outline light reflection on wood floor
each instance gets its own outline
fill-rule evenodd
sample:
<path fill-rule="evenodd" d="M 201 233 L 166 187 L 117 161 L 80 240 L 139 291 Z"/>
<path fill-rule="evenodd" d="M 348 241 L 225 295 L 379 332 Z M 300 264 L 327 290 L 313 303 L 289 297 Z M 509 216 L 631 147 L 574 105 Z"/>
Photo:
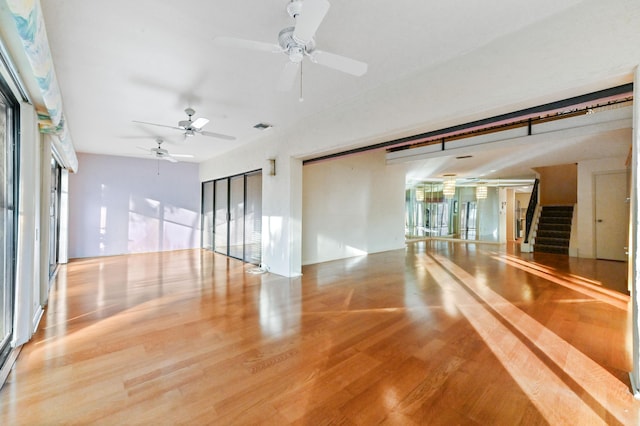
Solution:
<path fill-rule="evenodd" d="M 625 264 L 538 254 L 518 254 L 496 246 L 432 241 L 415 243 L 401 250 L 304 267 L 302 278 L 288 279 L 271 274 L 253 275 L 242 262 L 198 250 L 78 260 L 60 270 L 40 331 L 25 348 L 0 395 L 0 424 L 371 424 L 638 424 L 640 405 L 629 393 L 628 323 Z"/>

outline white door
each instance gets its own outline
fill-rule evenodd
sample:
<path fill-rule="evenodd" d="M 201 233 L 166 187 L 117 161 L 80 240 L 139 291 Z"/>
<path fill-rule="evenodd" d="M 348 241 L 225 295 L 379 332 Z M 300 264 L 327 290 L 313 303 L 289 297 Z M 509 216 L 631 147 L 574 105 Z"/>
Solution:
<path fill-rule="evenodd" d="M 627 199 L 627 175 L 625 171 L 595 175 L 595 198 L 596 258 L 610 260 L 627 260 L 626 250 L 627 242 L 627 226 L 629 219 L 629 215 Z"/>

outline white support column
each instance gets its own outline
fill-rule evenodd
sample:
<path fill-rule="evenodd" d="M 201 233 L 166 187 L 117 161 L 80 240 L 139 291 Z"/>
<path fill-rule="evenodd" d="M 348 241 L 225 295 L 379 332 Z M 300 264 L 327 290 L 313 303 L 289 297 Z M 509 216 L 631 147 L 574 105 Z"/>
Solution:
<path fill-rule="evenodd" d="M 284 158 L 278 157 L 276 161 L 276 174 L 272 176 L 267 173 L 263 174 L 263 225 L 262 260 L 263 266 L 272 272 L 283 276 L 292 277 L 301 275 L 301 255 L 302 185 L 302 161 L 291 157 Z"/>
<path fill-rule="evenodd" d="M 61 170 L 60 195 L 59 239 L 58 242 L 58 261 L 60 264 L 64 264 L 68 263 L 68 232 L 69 228 L 68 223 L 69 213 L 68 188 L 69 172 L 66 168 Z"/>
<path fill-rule="evenodd" d="M 51 205 L 50 195 L 51 177 L 51 158 L 52 156 L 50 139 L 46 134 L 40 138 L 40 168 L 41 174 L 40 185 L 40 224 L 39 241 L 40 245 L 39 249 L 40 261 L 40 302 L 43 306 L 47 304 L 50 280 L 49 279 L 49 258 L 50 254 L 49 243 L 49 217 Z"/>
<path fill-rule="evenodd" d="M 640 400 L 640 339 L 639 308 L 640 298 L 638 286 L 640 282 L 640 252 L 638 242 L 640 238 L 640 226 L 638 204 L 640 197 L 640 191 L 638 153 L 640 146 L 640 106 L 638 102 L 640 94 L 640 65 L 636 70 L 634 82 L 633 129 L 632 144 L 631 189 L 629 232 L 629 280 L 631 292 L 631 305 L 632 321 L 631 325 L 632 341 L 632 369 L 630 375 L 632 390 L 635 398 Z"/>
<path fill-rule="evenodd" d="M 297 276 L 302 275 L 302 203 L 303 181 L 303 167 L 302 160 L 294 158 L 290 158 L 290 169 L 291 183 L 290 190 L 291 194 L 290 201 L 289 233 L 290 243 L 290 255 L 289 264 L 290 276 Z"/>
<path fill-rule="evenodd" d="M 37 280 L 39 275 L 36 266 L 39 260 L 37 253 L 38 247 L 38 193 L 39 189 L 38 156 L 38 134 L 36 112 L 32 105 L 23 102 L 20 108 L 20 126 L 21 138 L 19 146 L 19 177 L 16 181 L 19 188 L 19 195 L 17 203 L 19 216 L 17 238 L 16 275 L 13 347 L 26 343 L 31 337 L 42 315 L 42 308 L 40 304 L 40 288 Z"/>

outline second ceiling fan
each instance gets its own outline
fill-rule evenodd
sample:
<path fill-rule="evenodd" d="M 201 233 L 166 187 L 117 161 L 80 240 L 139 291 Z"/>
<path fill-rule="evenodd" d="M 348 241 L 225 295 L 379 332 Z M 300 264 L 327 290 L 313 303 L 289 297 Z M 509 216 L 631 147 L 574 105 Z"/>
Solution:
<path fill-rule="evenodd" d="M 289 60 L 284 67 L 277 86 L 279 90 L 288 91 L 293 85 L 302 61 L 305 56 L 315 63 L 356 76 L 361 76 L 367 72 L 367 64 L 353 59 L 316 49 L 314 37 L 317 30 L 329 9 L 330 3 L 326 0 L 292 0 L 287 6 L 287 12 L 296 21 L 295 26 L 282 29 L 278 36 L 278 44 L 267 43 L 228 37 L 217 37 L 213 42 L 219 45 L 227 47 L 248 49 L 274 53 L 283 53 L 288 56 Z"/>
<path fill-rule="evenodd" d="M 177 158 L 193 158 L 193 155 L 187 154 L 170 154 L 167 149 L 162 148 L 162 144 L 164 140 L 160 138 L 156 138 L 157 147 L 149 149 L 142 147 L 137 147 L 140 149 L 147 152 L 157 159 L 160 160 L 166 160 L 170 162 L 178 162 Z"/>
<path fill-rule="evenodd" d="M 186 108 L 185 111 L 189 119 L 179 121 L 177 126 L 173 126 L 154 123 L 140 121 L 134 120 L 135 123 L 143 124 L 174 129 L 182 131 L 185 137 L 190 137 L 197 134 L 227 140 L 233 140 L 237 139 L 233 136 L 212 132 L 204 131 L 203 128 L 209 121 L 208 119 L 202 117 L 198 118 L 193 122 L 192 117 L 195 113 L 195 110 L 191 108 Z"/>

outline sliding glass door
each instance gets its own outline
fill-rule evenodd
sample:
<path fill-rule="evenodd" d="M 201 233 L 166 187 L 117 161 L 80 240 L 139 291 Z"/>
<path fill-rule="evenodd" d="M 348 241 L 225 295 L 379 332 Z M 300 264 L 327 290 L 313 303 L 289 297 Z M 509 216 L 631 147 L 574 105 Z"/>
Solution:
<path fill-rule="evenodd" d="M 262 175 L 261 170 L 212 181 L 204 182 L 202 186 L 202 247 L 232 257 L 258 265 L 261 261 L 262 203 Z M 207 242 L 214 241 L 213 247 Z M 213 226 L 206 225 L 213 222 Z"/>
<path fill-rule="evenodd" d="M 13 333 L 13 313 L 15 286 L 16 224 L 16 212 L 15 208 L 17 183 L 15 179 L 16 174 L 16 156 L 18 139 L 17 135 L 18 111 L 18 104 L 2 80 L 0 78 L 0 366 L 4 364 L 10 350 L 10 343 Z"/>

